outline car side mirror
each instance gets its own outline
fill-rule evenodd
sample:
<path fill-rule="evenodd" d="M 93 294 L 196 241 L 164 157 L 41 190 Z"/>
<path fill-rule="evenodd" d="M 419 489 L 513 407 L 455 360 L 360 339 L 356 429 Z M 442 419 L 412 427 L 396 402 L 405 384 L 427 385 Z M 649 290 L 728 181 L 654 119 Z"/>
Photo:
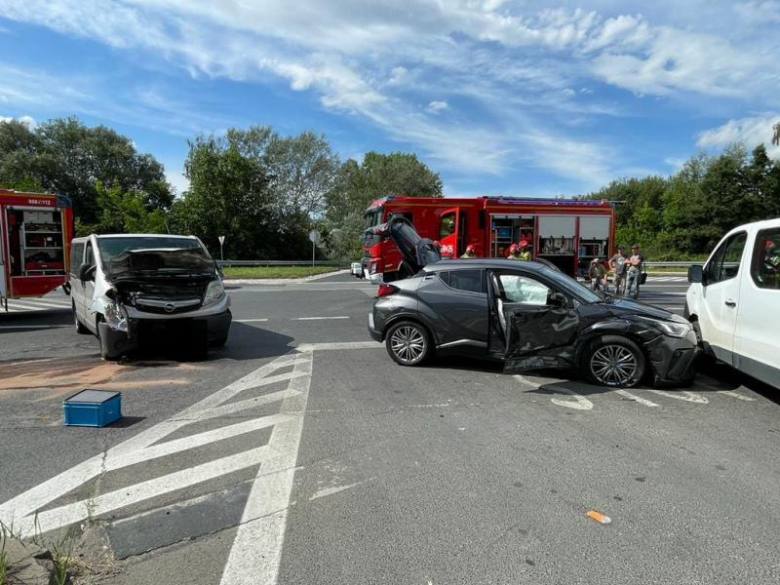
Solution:
<path fill-rule="evenodd" d="M 82 282 L 90 281 L 94 280 L 96 265 L 90 265 L 85 263 L 80 266 L 78 274 L 79 278 Z"/>
<path fill-rule="evenodd" d="M 560 292 L 555 292 L 550 296 L 548 305 L 559 308 L 567 308 L 569 305 L 568 297 L 564 294 Z"/>
<path fill-rule="evenodd" d="M 688 268 L 688 283 L 699 283 L 704 284 L 704 273 L 702 265 L 693 265 Z"/>

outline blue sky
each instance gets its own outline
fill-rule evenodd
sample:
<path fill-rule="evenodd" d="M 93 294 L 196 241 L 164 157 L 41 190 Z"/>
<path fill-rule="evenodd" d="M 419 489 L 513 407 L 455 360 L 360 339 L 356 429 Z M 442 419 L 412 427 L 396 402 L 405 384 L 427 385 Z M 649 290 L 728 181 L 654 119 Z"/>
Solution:
<path fill-rule="evenodd" d="M 616 178 L 670 173 L 699 149 L 716 152 L 733 141 L 769 144 L 772 122 L 780 119 L 780 0 L 713 1 L 691 0 L 549 2 L 486 0 L 256 0 L 0 0 L 0 118 L 21 118 L 33 123 L 57 116 L 76 115 L 89 124 L 105 124 L 132 138 L 141 152 L 150 152 L 165 164 L 169 180 L 180 190 L 187 188 L 182 173 L 188 138 L 253 124 L 270 125 L 284 135 L 309 129 L 324 134 L 342 158 L 360 158 L 366 151 L 413 151 L 442 176 L 446 194 L 573 195 L 595 190 Z M 780 147 L 769 154 L 780 159 Z"/>

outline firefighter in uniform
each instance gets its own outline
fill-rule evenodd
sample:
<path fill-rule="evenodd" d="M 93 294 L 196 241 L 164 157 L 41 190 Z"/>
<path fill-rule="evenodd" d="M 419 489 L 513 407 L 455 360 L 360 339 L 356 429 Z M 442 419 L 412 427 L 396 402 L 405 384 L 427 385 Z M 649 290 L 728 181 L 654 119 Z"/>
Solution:
<path fill-rule="evenodd" d="M 473 245 L 469 244 L 461 258 L 475 258 L 476 256 L 475 249 Z"/>
<path fill-rule="evenodd" d="M 507 259 L 512 260 L 522 260 L 522 259 L 518 245 L 513 243 L 509 249 L 509 254 Z"/>

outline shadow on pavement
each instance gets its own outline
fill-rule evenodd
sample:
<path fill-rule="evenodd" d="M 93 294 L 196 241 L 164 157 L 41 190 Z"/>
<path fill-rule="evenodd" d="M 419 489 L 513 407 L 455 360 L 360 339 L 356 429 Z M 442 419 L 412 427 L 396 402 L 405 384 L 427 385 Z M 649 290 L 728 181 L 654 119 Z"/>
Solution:
<path fill-rule="evenodd" d="M 43 311 L 36 311 L 13 313 L 6 313 L 0 310 L 0 335 L 18 332 L 41 330 L 47 326 L 54 327 L 59 327 L 70 326 L 72 323 L 71 311 L 68 307 L 61 309 L 51 309 Z"/>

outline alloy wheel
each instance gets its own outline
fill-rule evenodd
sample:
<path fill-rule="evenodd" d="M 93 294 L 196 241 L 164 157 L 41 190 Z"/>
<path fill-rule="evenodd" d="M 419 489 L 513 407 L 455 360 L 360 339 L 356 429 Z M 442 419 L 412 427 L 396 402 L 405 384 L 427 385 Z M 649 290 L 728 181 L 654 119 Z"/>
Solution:
<path fill-rule="evenodd" d="M 638 359 L 632 350 L 622 345 L 614 344 L 609 344 L 599 347 L 592 355 L 590 361 L 590 367 L 593 377 L 602 384 L 609 386 L 621 386 L 628 385 L 636 375 L 638 367 Z"/>
<path fill-rule="evenodd" d="M 390 345 L 393 352 L 397 358 L 405 363 L 413 363 L 419 360 L 424 353 L 425 349 L 425 339 L 421 331 L 415 327 L 407 325 L 398 328 L 391 334 Z"/>

